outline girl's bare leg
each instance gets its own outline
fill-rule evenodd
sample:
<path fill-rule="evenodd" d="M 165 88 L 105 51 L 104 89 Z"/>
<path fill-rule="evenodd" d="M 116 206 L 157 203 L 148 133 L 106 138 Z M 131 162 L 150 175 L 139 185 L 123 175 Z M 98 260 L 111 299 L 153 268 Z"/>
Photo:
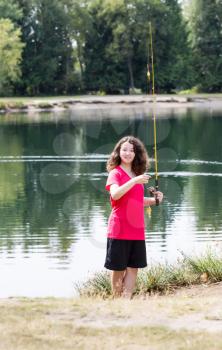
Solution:
<path fill-rule="evenodd" d="M 137 268 L 130 268 L 128 267 L 125 274 L 123 282 L 123 291 L 122 295 L 123 297 L 131 299 L 133 292 L 135 287 L 138 270 Z"/>
<path fill-rule="evenodd" d="M 127 270 L 122 270 L 124 271 L 112 271 L 111 279 L 112 285 L 112 290 L 114 297 L 120 297 L 123 291 L 123 281 L 126 271 Z"/>

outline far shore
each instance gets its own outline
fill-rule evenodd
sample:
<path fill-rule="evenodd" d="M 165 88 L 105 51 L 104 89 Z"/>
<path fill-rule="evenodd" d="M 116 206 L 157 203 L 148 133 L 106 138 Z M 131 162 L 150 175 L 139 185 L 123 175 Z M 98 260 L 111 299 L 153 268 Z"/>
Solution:
<path fill-rule="evenodd" d="M 24 112 L 31 113 L 45 111 L 51 111 L 56 112 L 68 110 L 77 111 L 93 109 L 97 109 L 104 110 L 112 108 L 113 109 L 123 109 L 128 110 L 134 108 L 144 110 L 153 109 L 155 101 L 155 108 L 162 111 L 163 110 L 176 109 L 181 110 L 189 108 L 193 108 L 204 109 L 209 108 L 215 110 L 222 110 L 222 94 L 207 94 L 185 95 L 179 95 L 174 94 L 170 95 L 156 95 L 155 98 L 150 95 L 120 95 L 98 96 L 94 95 L 74 96 L 37 97 L 20 97 L 0 98 L 0 113 L 5 113 Z"/>

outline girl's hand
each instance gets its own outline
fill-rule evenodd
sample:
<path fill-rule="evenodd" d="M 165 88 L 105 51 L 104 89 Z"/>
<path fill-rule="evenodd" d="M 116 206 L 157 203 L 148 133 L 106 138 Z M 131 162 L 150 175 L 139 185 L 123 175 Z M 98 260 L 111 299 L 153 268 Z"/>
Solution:
<path fill-rule="evenodd" d="M 163 198 L 163 193 L 159 191 L 156 191 L 155 193 L 155 197 L 159 202 L 160 204 L 162 202 Z"/>
<path fill-rule="evenodd" d="M 137 184 L 144 184 L 148 183 L 148 182 L 151 177 L 151 176 L 143 174 L 138 176 L 137 176 L 134 178 L 133 179 L 134 183 Z"/>

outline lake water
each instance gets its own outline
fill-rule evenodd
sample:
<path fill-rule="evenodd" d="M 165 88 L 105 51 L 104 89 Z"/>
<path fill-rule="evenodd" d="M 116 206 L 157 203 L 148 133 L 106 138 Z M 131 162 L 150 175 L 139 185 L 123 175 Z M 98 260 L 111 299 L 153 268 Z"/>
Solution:
<path fill-rule="evenodd" d="M 95 271 L 102 270 L 105 256 L 106 226 L 110 210 L 109 198 L 104 188 L 107 175 L 105 166 L 108 155 L 119 138 L 128 134 L 132 134 L 140 138 L 145 144 L 151 159 L 150 175 L 154 172 L 153 155 L 153 133 L 152 116 L 143 109 L 131 108 L 114 116 L 106 108 L 55 113 L 1 115 L 0 122 L 0 297 L 17 296 L 74 296 L 74 284 L 85 279 Z M 190 253 L 203 250 L 208 245 L 218 246 L 222 240 L 222 146 L 221 138 L 222 122 L 222 111 L 212 113 L 212 110 L 186 109 L 177 115 L 177 109 L 172 109 L 169 113 L 157 112 L 157 131 L 160 189 L 165 193 L 165 199 L 162 205 L 153 209 L 151 217 L 145 212 L 147 252 L 148 262 L 173 261 L 180 256 L 180 252 Z"/>

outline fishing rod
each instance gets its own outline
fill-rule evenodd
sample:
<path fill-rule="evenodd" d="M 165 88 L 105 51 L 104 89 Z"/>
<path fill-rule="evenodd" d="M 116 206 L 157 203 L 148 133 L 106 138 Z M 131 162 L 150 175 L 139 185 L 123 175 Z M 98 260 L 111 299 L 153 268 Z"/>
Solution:
<path fill-rule="evenodd" d="M 157 146 L 157 137 L 156 116 L 156 103 L 155 84 L 154 63 L 153 43 L 152 26 L 151 22 L 149 22 L 149 37 L 150 37 L 148 45 L 148 57 L 147 70 L 148 88 L 150 84 L 150 79 L 152 84 L 151 86 L 153 101 L 152 115 L 153 119 L 153 133 L 154 151 L 154 155 L 155 175 L 155 187 L 150 187 L 149 190 L 150 194 L 155 197 L 156 203 L 156 205 L 159 205 L 159 200 L 156 195 L 156 193 L 159 189 L 158 168 Z M 149 62 L 149 58 L 151 58 L 151 74 L 150 71 Z M 150 49 L 150 54 L 149 51 L 149 47 Z"/>

